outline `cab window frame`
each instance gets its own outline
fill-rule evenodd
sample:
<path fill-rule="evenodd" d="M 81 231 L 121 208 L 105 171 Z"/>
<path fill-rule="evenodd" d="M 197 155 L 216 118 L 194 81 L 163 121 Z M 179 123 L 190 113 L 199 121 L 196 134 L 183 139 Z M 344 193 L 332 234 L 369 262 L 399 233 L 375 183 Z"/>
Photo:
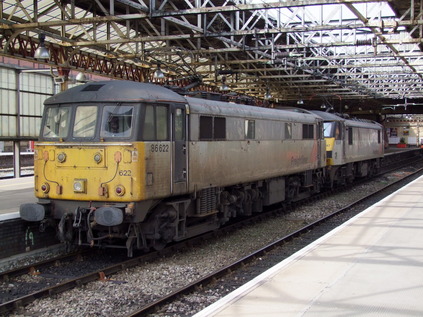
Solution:
<path fill-rule="evenodd" d="M 40 131 L 40 138 L 48 140 L 55 139 L 64 139 L 69 138 L 72 125 L 73 121 L 72 117 L 73 115 L 73 107 L 69 105 L 63 105 L 57 104 L 55 105 L 50 105 L 46 107 L 44 113 Z M 52 129 L 51 123 L 55 123 L 59 125 L 56 128 Z M 58 121 L 53 117 L 55 117 L 59 114 Z M 66 124 L 63 128 L 59 127 L 64 123 Z M 50 113 L 56 110 L 56 114 Z M 62 117 L 66 117 L 66 120 L 62 120 Z M 52 119 L 57 122 L 51 122 Z"/>
<path fill-rule="evenodd" d="M 135 133 L 136 120 L 137 116 L 136 114 L 137 110 L 136 104 L 132 103 L 119 103 L 115 104 L 104 104 L 100 107 L 99 111 L 101 111 L 100 134 L 100 138 L 127 139 L 131 138 Z M 117 120 L 118 124 L 116 128 L 114 125 Z M 114 127 L 116 130 L 114 131 Z"/>
<path fill-rule="evenodd" d="M 97 127 L 99 119 L 99 113 L 103 110 L 97 106 L 99 105 L 88 104 L 90 105 L 79 104 L 74 106 L 74 112 L 72 115 L 73 119 L 72 130 L 72 138 L 77 139 L 94 139 L 97 134 Z M 82 116 L 78 117 L 79 111 L 80 110 L 84 109 L 84 111 L 89 108 L 96 110 L 92 113 L 94 116 L 94 120 L 85 121 L 89 123 L 82 126 L 80 128 L 90 129 L 91 133 L 89 134 L 81 135 L 76 129 L 80 122 L 84 121 L 90 117 L 85 116 L 90 113 L 85 112 Z"/>

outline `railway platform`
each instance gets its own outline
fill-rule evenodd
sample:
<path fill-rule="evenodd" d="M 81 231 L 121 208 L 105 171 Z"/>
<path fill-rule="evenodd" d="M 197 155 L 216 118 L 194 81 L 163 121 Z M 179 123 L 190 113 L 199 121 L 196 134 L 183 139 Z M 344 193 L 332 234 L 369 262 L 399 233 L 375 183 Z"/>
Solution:
<path fill-rule="evenodd" d="M 37 201 L 34 194 L 34 176 L 5 179 L 0 179 L 0 262 L 5 263 L 11 257 L 18 257 L 23 254 L 28 252 L 42 249 L 58 243 L 54 230 L 47 230 L 40 232 L 38 223 L 31 223 L 21 220 L 19 216 L 19 206 L 24 203 L 35 202 Z"/>
<path fill-rule="evenodd" d="M 220 317 L 241 316 L 373 316 L 421 316 L 423 312 L 423 236 L 423 177 L 421 177 L 377 203 L 349 221 L 293 255 L 195 315 L 195 317 L 216 316 Z"/>
<path fill-rule="evenodd" d="M 34 179 L 33 175 L 28 177 L 25 177 L 9 179 L 0 179 L 0 221 L 18 218 L 19 216 L 19 206 L 24 203 L 32 202 L 36 202 L 36 199 L 34 195 Z"/>

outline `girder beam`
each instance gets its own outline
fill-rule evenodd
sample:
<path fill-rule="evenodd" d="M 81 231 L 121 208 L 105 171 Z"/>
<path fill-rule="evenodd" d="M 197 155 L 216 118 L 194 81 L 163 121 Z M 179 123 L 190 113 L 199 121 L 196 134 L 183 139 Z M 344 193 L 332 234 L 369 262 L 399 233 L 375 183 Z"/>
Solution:
<path fill-rule="evenodd" d="M 385 13 L 389 3 L 398 4 L 398 0 L 291 0 L 254 4 L 239 0 L 222 4 L 208 0 L 195 0 L 133 1 L 127 0 L 55 1 L 50 4 L 10 0 L 1 2 L 0 29 L 0 43 L 3 55 L 31 60 L 38 43 L 35 37 L 44 32 L 48 39 L 46 43 L 52 57 L 48 64 L 93 72 L 113 77 L 141 81 L 151 81 L 150 68 L 160 63 L 171 80 L 176 76 L 202 78 L 204 82 L 217 87 L 222 75 L 219 70 L 232 71 L 227 76 L 233 90 L 248 91 L 255 95 L 263 96 L 268 86 L 272 89 L 272 95 L 290 98 L 302 90 L 304 95 L 325 92 L 332 94 L 337 92 L 359 98 L 404 94 L 408 82 L 410 94 L 416 95 L 423 88 L 416 78 L 423 79 L 423 55 L 421 50 L 423 33 L 422 1 L 408 0 L 409 8 L 397 10 L 397 17 Z M 386 72 L 398 77 L 398 83 L 386 79 Z M 391 89 L 382 88 L 382 81 L 386 81 Z M 257 90 L 252 90 L 244 85 L 257 85 Z M 313 85 L 309 83 L 324 83 L 324 85 Z M 323 8 L 328 9 L 330 13 L 324 12 Z"/>

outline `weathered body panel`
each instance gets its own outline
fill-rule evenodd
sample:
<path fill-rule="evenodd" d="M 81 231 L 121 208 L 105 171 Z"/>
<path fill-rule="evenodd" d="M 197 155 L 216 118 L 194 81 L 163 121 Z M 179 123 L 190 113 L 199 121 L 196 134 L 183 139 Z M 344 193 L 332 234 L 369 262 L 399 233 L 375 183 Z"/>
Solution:
<path fill-rule="evenodd" d="M 191 98 L 187 98 L 190 109 L 189 176 L 190 191 L 207 187 L 232 185 L 292 174 L 324 167 L 326 163 L 325 145 L 323 140 L 317 138 L 309 139 L 303 139 L 302 130 L 302 124 L 316 125 L 315 136 L 319 134 L 317 130 L 320 117 L 310 113 L 270 109 Z M 198 137 L 199 117 L 202 115 L 213 115 L 226 118 L 226 140 L 200 141 Z M 256 135 L 254 139 L 246 139 L 244 121 L 252 119 L 255 123 Z M 292 135 L 286 136 L 285 124 L 291 125 Z"/>
<path fill-rule="evenodd" d="M 353 144 L 348 144 L 348 137 L 344 138 L 345 147 L 344 164 L 359 161 L 383 157 L 384 153 L 384 150 L 382 134 L 382 126 L 376 123 L 372 124 L 367 124 L 365 123 L 359 124 L 349 119 L 346 123 L 346 129 L 353 129 Z"/>
<path fill-rule="evenodd" d="M 323 167 L 317 161 L 318 147 L 316 140 L 274 140 L 270 141 L 233 141 L 211 142 L 190 142 L 189 148 L 190 154 L 189 164 L 190 168 L 190 191 L 207 187 L 222 186 L 227 186 L 231 185 L 298 173 L 307 170 L 312 170 Z M 324 153 L 320 154 L 324 159 Z"/>
<path fill-rule="evenodd" d="M 144 154 L 145 166 L 145 173 L 146 177 L 141 181 L 145 183 L 145 188 L 144 199 L 155 199 L 167 197 L 172 195 L 171 189 L 172 189 L 171 183 L 172 181 L 171 173 L 172 169 L 171 165 L 172 163 L 171 157 L 172 153 L 171 142 L 144 142 L 146 150 Z"/>

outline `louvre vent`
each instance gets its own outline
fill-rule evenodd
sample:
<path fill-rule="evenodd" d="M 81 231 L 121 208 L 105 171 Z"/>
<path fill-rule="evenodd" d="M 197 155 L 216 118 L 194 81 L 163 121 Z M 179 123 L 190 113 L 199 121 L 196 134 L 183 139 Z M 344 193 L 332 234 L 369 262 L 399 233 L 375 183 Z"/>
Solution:
<path fill-rule="evenodd" d="M 213 212 L 217 209 L 217 201 L 218 203 L 217 196 L 217 190 L 214 186 L 214 188 L 210 188 L 201 190 L 200 193 L 200 205 L 198 209 L 197 207 L 197 212 L 200 214 L 204 214 L 208 213 Z"/>

